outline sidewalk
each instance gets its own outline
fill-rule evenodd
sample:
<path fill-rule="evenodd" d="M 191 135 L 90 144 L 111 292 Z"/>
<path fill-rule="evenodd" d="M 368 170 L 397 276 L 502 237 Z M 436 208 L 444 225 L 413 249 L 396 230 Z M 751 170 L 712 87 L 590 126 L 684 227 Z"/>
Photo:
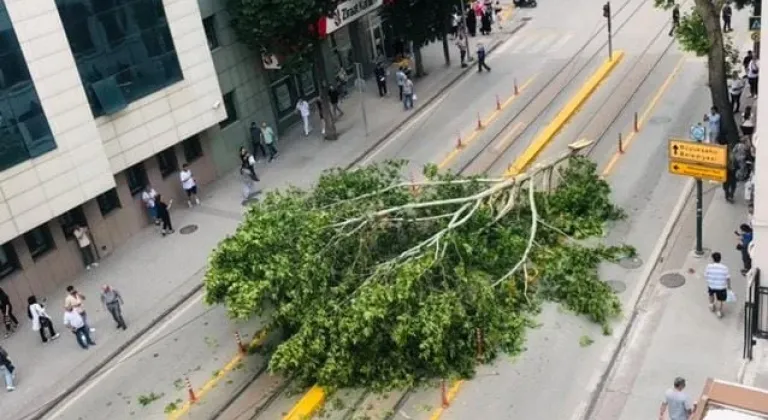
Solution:
<path fill-rule="evenodd" d="M 234 230 L 242 218 L 241 187 L 238 174 L 232 173 L 201 189 L 202 205 L 193 209 L 182 209 L 172 212 L 173 222 L 179 233 L 162 239 L 152 228 L 144 229 L 113 254 L 103 260 L 101 266 L 72 281 L 73 285 L 88 298 L 86 305 L 98 345 L 87 351 L 81 350 L 61 325 L 64 292 L 47 296 L 48 310 L 62 338 L 43 346 L 20 307 L 16 311 L 22 323 L 18 332 L 1 342 L 18 368 L 16 392 L 1 395 L 3 418 L 20 419 L 37 418 L 41 407 L 66 396 L 200 289 L 207 256 L 219 241 Z M 428 77 L 414 81 L 419 99 L 414 110 L 405 112 L 400 102 L 391 97 L 378 98 L 375 86 L 370 82 L 363 94 L 354 93 L 341 105 L 346 113 L 338 122 L 339 139 L 333 142 L 323 141 L 317 132 L 305 138 L 297 125 L 280 139 L 278 145 L 281 154 L 275 162 L 259 165 L 260 189 L 267 190 L 293 185 L 306 186 L 312 183 L 323 170 L 339 166 L 347 166 L 380 142 L 471 69 L 459 68 L 456 51 L 452 49 L 452 67 L 444 67 L 441 43 L 435 43 L 423 49 L 423 57 Z M 116 331 L 110 317 L 98 304 L 99 287 L 106 282 L 121 292 L 125 300 L 124 315 L 128 324 L 128 331 Z M 366 102 L 369 136 L 365 135 L 360 107 L 361 100 Z M 495 46 L 505 38 L 503 34 L 492 37 Z M 185 236 L 179 232 L 185 227 L 193 231 Z M 187 344 L 179 341 L 180 348 Z"/>
<path fill-rule="evenodd" d="M 703 224 L 705 256 L 698 259 L 692 252 L 695 242 L 695 197 L 691 197 L 678 224 L 676 232 L 638 308 L 637 317 L 621 353 L 590 418 L 596 420 L 635 420 L 657 418 L 659 407 L 665 391 L 670 388 L 675 377 L 680 376 L 687 379 L 686 393 L 693 400 L 697 399 L 708 377 L 736 382 L 741 365 L 743 334 L 743 303 L 746 281 L 739 271 L 742 267 L 740 255 L 735 248 L 738 238 L 733 234 L 739 225 L 747 221 L 747 211 L 741 189 L 737 193 L 736 204 L 728 204 L 719 185 L 704 183 L 705 216 Z M 706 282 L 703 273 L 713 251 L 720 252 L 730 271 L 733 291 L 737 294 L 738 302 L 726 304 L 724 318 L 719 319 L 709 311 L 707 303 Z M 684 284 L 676 288 L 665 286 L 662 282 L 685 280 Z"/>

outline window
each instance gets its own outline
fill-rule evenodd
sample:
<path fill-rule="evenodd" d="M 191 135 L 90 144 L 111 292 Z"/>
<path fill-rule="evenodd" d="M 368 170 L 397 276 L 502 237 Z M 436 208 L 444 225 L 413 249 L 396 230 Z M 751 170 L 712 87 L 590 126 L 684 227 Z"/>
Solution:
<path fill-rule="evenodd" d="M 223 95 L 223 100 L 225 108 L 227 114 L 227 118 L 219 123 L 220 128 L 224 128 L 237 121 L 238 119 L 237 110 L 235 105 L 235 101 L 234 90 Z"/>
<path fill-rule="evenodd" d="M 186 162 L 191 162 L 203 156 L 203 152 L 202 147 L 198 136 L 195 135 L 183 141 L 182 144 L 184 154 Z"/>
<path fill-rule="evenodd" d="M 203 20 L 203 25 L 207 40 L 208 44 L 210 50 L 214 50 L 220 46 L 216 31 L 215 22 L 215 15 L 213 15 L 204 19 Z"/>
<path fill-rule="evenodd" d="M 149 184 L 148 179 L 146 171 L 144 167 L 143 163 L 139 163 L 125 170 L 125 172 L 130 192 L 132 195 L 136 195 L 140 193 Z"/>
<path fill-rule="evenodd" d="M 96 198 L 102 216 L 105 216 L 117 209 L 121 208 L 121 204 L 118 195 L 117 190 L 114 188 L 100 195 Z"/>
<path fill-rule="evenodd" d="M 0 279 L 4 278 L 11 274 L 15 271 L 20 268 L 17 256 L 13 247 L 11 243 L 5 243 L 0 246 Z"/>
<path fill-rule="evenodd" d="M 164 150 L 157 154 L 156 156 L 159 168 L 162 176 L 166 177 L 172 174 L 178 170 L 178 161 L 173 147 Z"/>
<path fill-rule="evenodd" d="M 47 120 L 44 114 L 34 85 L 32 81 L 4 2 L 0 2 L 0 172 L 26 160 L 40 156 L 57 148 Z"/>
<path fill-rule="evenodd" d="M 169 28 L 162 0 L 55 0 L 60 17 L 93 113 L 96 117 L 117 112 L 132 102 L 184 79 L 182 74 Z"/>
<path fill-rule="evenodd" d="M 79 206 L 63 214 L 59 218 L 59 222 L 62 228 L 64 235 L 67 240 L 73 239 L 73 231 L 77 225 L 84 226 L 88 225 L 86 217 L 81 207 Z"/>
<path fill-rule="evenodd" d="M 24 234 L 24 239 L 26 243 L 33 260 L 37 259 L 55 248 L 54 242 L 50 230 L 46 224 L 39 226 Z"/>

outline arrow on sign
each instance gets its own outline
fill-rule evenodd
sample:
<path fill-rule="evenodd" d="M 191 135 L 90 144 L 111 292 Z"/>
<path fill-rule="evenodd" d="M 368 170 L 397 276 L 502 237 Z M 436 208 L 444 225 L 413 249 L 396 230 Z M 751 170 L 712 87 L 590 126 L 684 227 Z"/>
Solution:
<path fill-rule="evenodd" d="M 672 147 L 673 151 L 673 155 L 677 155 L 678 153 L 679 146 L 677 145 L 675 145 Z"/>
<path fill-rule="evenodd" d="M 750 31 L 760 31 L 761 29 L 761 17 L 757 16 L 753 16 L 749 18 L 749 25 Z"/>

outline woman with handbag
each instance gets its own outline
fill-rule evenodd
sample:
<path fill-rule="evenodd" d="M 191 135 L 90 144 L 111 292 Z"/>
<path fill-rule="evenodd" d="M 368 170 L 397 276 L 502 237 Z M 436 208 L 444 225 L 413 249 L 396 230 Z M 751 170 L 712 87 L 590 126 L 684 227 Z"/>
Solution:
<path fill-rule="evenodd" d="M 1 287 L 0 289 L 0 316 L 2 316 L 5 326 L 6 330 L 5 337 L 6 338 L 17 328 L 19 324 L 18 320 L 13 313 L 12 305 L 9 297 Z"/>
<path fill-rule="evenodd" d="M 50 341 L 59 338 L 59 334 L 55 331 L 50 317 L 45 310 L 44 306 L 38 302 L 36 296 L 33 295 L 28 297 L 28 316 L 32 321 L 32 327 L 34 331 L 38 331 L 43 343 L 47 343 L 49 339 L 45 333 L 46 328 L 49 331 Z"/>
<path fill-rule="evenodd" d="M 748 271 L 752 268 L 752 259 L 749 253 L 749 246 L 753 238 L 753 229 L 747 224 L 741 224 L 738 231 L 733 232 L 740 238 L 739 242 L 736 246 L 736 249 L 740 251 L 744 267 L 741 271 L 741 275 L 746 275 Z"/>

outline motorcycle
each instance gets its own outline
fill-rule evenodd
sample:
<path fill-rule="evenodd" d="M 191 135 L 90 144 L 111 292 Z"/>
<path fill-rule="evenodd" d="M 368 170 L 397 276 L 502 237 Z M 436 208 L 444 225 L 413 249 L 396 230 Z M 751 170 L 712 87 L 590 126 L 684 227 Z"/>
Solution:
<path fill-rule="evenodd" d="M 522 8 L 536 8 L 537 6 L 537 1 L 535 0 L 513 0 L 513 3 L 515 7 Z"/>

